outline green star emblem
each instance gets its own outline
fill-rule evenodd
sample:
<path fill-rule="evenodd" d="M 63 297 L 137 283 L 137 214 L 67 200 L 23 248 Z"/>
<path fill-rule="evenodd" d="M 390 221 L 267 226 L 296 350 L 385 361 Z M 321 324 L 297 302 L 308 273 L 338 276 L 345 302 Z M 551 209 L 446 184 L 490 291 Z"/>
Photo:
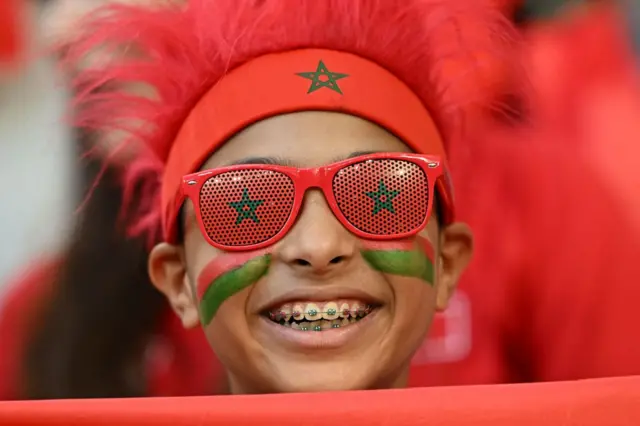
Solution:
<path fill-rule="evenodd" d="M 228 203 L 231 207 L 235 209 L 238 215 L 235 224 L 238 225 L 242 223 L 245 219 L 249 219 L 256 223 L 259 223 L 259 219 L 256 214 L 256 209 L 265 202 L 262 200 L 252 200 L 249 195 L 248 189 L 246 187 L 243 191 L 242 198 L 238 201 Z"/>
<path fill-rule="evenodd" d="M 366 195 L 373 200 L 375 203 L 372 215 L 376 215 L 378 213 L 382 210 L 386 210 L 394 214 L 396 213 L 393 204 L 393 199 L 399 195 L 400 191 L 389 191 L 386 186 L 382 179 L 379 183 L 378 190 L 375 192 L 366 192 Z"/>
<path fill-rule="evenodd" d="M 307 94 L 313 93 L 315 91 L 325 87 L 338 93 L 343 94 L 337 82 L 337 80 L 348 77 L 348 74 L 330 72 L 327 68 L 322 60 L 320 60 L 315 72 L 306 72 L 295 74 L 306 79 L 311 80 L 311 85 L 308 90 Z"/>

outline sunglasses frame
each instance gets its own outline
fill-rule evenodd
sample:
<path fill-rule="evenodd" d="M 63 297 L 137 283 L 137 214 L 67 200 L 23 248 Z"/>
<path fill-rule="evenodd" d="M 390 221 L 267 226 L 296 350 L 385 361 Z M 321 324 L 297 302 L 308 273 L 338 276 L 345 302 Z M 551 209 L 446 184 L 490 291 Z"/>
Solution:
<path fill-rule="evenodd" d="M 443 216 L 440 220 L 445 224 L 451 223 L 454 217 L 453 202 L 453 191 L 447 167 L 439 156 L 434 156 L 409 153 L 376 153 L 356 157 L 316 168 L 298 168 L 278 165 L 248 164 L 229 166 L 206 170 L 183 176 L 179 194 L 176 200 L 176 211 L 174 217 L 178 217 L 179 211 L 188 197 L 193 203 L 199 228 L 202 234 L 209 244 L 216 248 L 227 251 L 248 251 L 263 248 L 274 244 L 285 236 L 295 223 L 303 203 L 306 192 L 311 189 L 321 190 L 333 214 L 347 230 L 361 239 L 370 240 L 395 240 L 414 236 L 425 227 L 432 211 L 434 197 L 430 194 L 437 194 Z M 333 193 L 333 179 L 336 173 L 344 168 L 357 163 L 385 159 L 405 161 L 418 165 L 427 176 L 429 195 L 427 211 L 422 224 L 412 231 L 399 234 L 387 235 L 369 234 L 358 229 L 349 222 L 340 209 Z M 281 230 L 272 237 L 258 244 L 237 246 L 228 246 L 217 243 L 209 237 L 201 216 L 200 193 L 203 186 L 211 177 L 228 172 L 257 169 L 279 172 L 289 177 L 294 185 L 294 199 L 292 209 Z"/>

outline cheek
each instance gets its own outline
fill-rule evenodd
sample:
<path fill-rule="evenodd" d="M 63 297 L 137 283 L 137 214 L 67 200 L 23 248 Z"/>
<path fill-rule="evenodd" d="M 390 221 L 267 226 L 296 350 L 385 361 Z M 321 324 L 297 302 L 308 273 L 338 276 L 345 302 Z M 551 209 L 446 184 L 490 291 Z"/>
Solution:
<path fill-rule="evenodd" d="M 393 334 L 399 339 L 395 344 L 402 348 L 402 353 L 415 353 L 425 340 L 436 310 L 436 292 L 434 288 L 426 285 L 419 279 L 396 276 L 389 276 L 388 280 L 393 288 L 394 293 L 393 318 L 393 325 L 396 330 Z"/>
<path fill-rule="evenodd" d="M 420 235 L 412 239 L 381 242 L 375 242 L 367 241 L 363 242 L 363 257 L 372 268 L 385 274 L 394 292 L 394 302 L 392 306 L 394 319 L 394 326 L 399 331 L 394 335 L 403 336 L 402 346 L 412 350 L 417 349 L 427 332 L 435 310 L 436 293 L 434 288 L 435 278 L 434 261 L 435 255 L 433 245 L 429 239 Z"/>
<path fill-rule="evenodd" d="M 389 276 L 388 280 L 393 288 L 394 294 L 394 302 L 395 315 L 405 319 L 407 321 L 415 321 L 423 325 L 425 319 L 430 318 L 435 310 L 436 290 L 431 286 L 426 285 L 423 281 L 419 279 L 399 276 Z"/>
<path fill-rule="evenodd" d="M 210 323 L 224 303 L 231 298 L 248 289 L 268 272 L 271 260 L 271 254 L 264 250 L 233 254 L 229 253 L 220 254 L 208 263 L 199 273 L 196 280 L 196 295 L 199 305 L 202 325 L 206 326 Z M 244 303 L 237 311 L 244 314 Z"/>
<path fill-rule="evenodd" d="M 208 341 L 216 354 L 224 365 L 235 365 L 238 359 L 244 359 L 247 357 L 246 353 L 245 343 L 250 340 L 250 335 L 247 322 L 245 316 L 245 310 L 246 302 L 251 289 L 245 289 L 228 298 L 218 309 L 216 314 L 207 325 L 203 324 L 203 330 Z"/>
<path fill-rule="evenodd" d="M 432 249 L 435 253 L 437 247 L 439 243 L 439 226 L 437 220 L 432 216 L 428 222 L 427 225 L 419 234 L 420 237 L 425 238 L 431 243 Z"/>
<path fill-rule="evenodd" d="M 250 360 L 256 356 L 251 350 L 253 346 L 246 344 L 252 340 L 248 325 L 246 308 L 252 285 L 267 273 L 270 265 L 271 255 L 266 251 L 238 253 L 239 254 L 222 253 L 206 265 L 198 275 L 197 284 L 197 292 L 201 321 L 206 337 L 214 351 L 222 363 L 237 373 L 245 371 L 251 364 Z"/>

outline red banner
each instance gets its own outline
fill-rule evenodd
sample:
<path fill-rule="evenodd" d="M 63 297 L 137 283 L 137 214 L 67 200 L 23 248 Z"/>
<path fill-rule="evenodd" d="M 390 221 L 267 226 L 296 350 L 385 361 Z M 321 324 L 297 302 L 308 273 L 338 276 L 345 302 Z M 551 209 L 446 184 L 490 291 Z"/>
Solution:
<path fill-rule="evenodd" d="M 189 398 L 160 398 L 109 400 L 19 402 L 0 403 L 0 425 L 13 426 L 115 426 L 162 425 L 171 426 L 242 425 L 279 426 L 300 424 L 306 426 L 360 425 L 402 426 L 406 425 L 453 426 L 625 426 L 640 425 L 640 377 L 539 384 L 457 387 L 318 394 L 291 394 L 252 396 L 228 396 Z"/>

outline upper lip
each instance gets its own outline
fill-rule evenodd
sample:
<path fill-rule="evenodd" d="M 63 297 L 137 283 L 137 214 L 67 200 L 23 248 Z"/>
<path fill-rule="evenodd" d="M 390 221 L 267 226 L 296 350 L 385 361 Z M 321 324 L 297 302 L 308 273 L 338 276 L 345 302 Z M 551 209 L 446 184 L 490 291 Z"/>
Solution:
<path fill-rule="evenodd" d="M 334 287 L 330 288 L 326 287 L 315 288 L 311 287 L 305 288 L 298 288 L 273 298 L 261 305 L 259 312 L 264 312 L 269 310 L 291 302 L 301 301 L 318 302 L 346 299 L 351 299 L 360 300 L 369 304 L 382 305 L 383 303 L 380 299 L 368 293 L 361 290 L 342 287 Z"/>

